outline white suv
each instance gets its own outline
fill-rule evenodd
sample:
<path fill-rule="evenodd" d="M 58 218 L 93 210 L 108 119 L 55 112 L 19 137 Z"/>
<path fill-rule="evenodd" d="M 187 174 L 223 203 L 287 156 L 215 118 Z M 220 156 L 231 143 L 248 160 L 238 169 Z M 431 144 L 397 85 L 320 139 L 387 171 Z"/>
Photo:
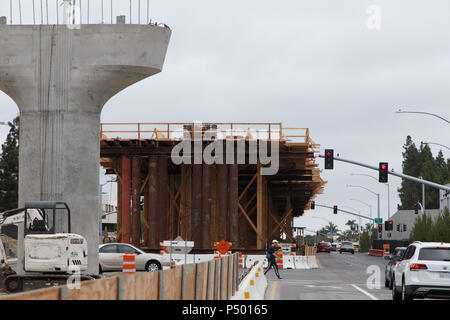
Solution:
<path fill-rule="evenodd" d="M 424 242 L 414 242 L 408 246 L 401 262 L 399 262 L 394 270 L 393 277 L 392 296 L 394 300 L 409 300 L 413 298 L 450 298 L 450 243 Z"/>

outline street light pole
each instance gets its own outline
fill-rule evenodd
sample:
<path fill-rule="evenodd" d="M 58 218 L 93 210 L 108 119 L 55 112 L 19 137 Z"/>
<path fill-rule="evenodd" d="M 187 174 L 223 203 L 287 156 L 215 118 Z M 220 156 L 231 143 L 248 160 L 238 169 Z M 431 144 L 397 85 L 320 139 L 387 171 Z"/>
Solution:
<path fill-rule="evenodd" d="M 438 115 L 431 113 L 427 112 L 413 111 L 403 111 L 400 109 L 395 113 L 408 113 L 423 114 L 430 115 L 438 118 L 450 124 L 450 121 Z"/>
<path fill-rule="evenodd" d="M 421 146 L 424 144 L 433 144 L 438 145 L 447 149 L 450 150 L 450 148 L 445 145 L 437 143 L 431 142 L 421 142 Z"/>
<path fill-rule="evenodd" d="M 365 187 L 361 186 L 345 185 L 348 187 L 359 187 L 364 189 L 376 195 L 377 197 L 377 218 L 380 218 L 380 194 L 372 191 L 372 190 L 369 189 Z"/>
<path fill-rule="evenodd" d="M 388 220 L 390 220 L 390 188 L 389 183 L 384 183 L 387 187 L 388 191 L 387 195 L 388 213 Z M 350 175 L 356 175 L 367 176 L 372 178 L 378 181 L 378 179 L 370 175 L 366 174 L 362 174 L 350 173 Z"/>
<path fill-rule="evenodd" d="M 374 192 L 369 189 L 362 186 L 359 186 L 347 185 L 347 187 L 359 187 L 364 189 L 376 195 L 377 197 L 377 218 L 380 219 L 380 196 L 379 194 Z M 378 232 L 378 236 L 380 236 L 379 230 Z"/>
<path fill-rule="evenodd" d="M 348 199 L 351 200 L 358 201 L 368 206 L 370 210 L 370 217 L 372 217 L 372 206 L 358 199 L 356 199 L 350 198 L 352 199 Z"/>

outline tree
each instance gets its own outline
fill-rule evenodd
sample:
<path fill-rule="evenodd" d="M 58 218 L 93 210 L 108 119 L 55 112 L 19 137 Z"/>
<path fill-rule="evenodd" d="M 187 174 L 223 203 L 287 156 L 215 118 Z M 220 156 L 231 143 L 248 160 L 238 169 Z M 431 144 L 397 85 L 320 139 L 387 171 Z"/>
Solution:
<path fill-rule="evenodd" d="M 339 230 L 337 226 L 331 222 L 329 222 L 328 225 L 327 225 L 320 230 L 319 232 L 326 233 L 324 234 L 333 233 L 337 233 Z"/>
<path fill-rule="evenodd" d="M 410 241 L 439 242 L 450 242 L 450 214 L 448 208 L 445 208 L 441 214 L 433 221 L 431 217 L 427 215 L 422 216 L 417 218 L 410 235 Z"/>
<path fill-rule="evenodd" d="M 443 182 L 439 175 L 439 171 L 436 160 L 434 159 L 431 151 L 428 145 L 423 146 L 425 147 L 421 147 L 421 153 L 422 166 L 420 174 L 421 178 L 426 180 L 438 183 L 442 183 Z M 439 191 L 438 189 L 425 186 L 425 202 L 426 208 L 439 208 Z"/>
<path fill-rule="evenodd" d="M 372 241 L 377 238 L 377 229 L 373 227 L 373 225 L 369 223 L 367 223 L 361 235 L 360 239 L 359 248 L 360 252 L 368 252 L 372 244 Z"/>
<path fill-rule="evenodd" d="M 411 136 L 407 135 L 405 146 L 403 146 L 404 150 L 403 154 L 402 170 L 404 174 L 416 177 L 420 175 L 421 168 L 422 166 L 420 153 L 413 142 Z M 408 180 L 403 179 L 401 185 L 401 186 L 398 190 L 401 203 L 398 207 L 399 210 L 413 209 L 415 203 L 420 201 L 421 185 L 415 182 Z"/>
<path fill-rule="evenodd" d="M 13 121 L 8 123 L 10 130 L 5 142 L 2 146 L 2 152 L 0 158 L 0 212 L 1 212 L 18 207 L 18 183 L 19 151 L 19 125 L 20 121 L 18 116 Z"/>
<path fill-rule="evenodd" d="M 425 214 L 423 215 L 419 215 L 416 219 L 416 221 L 411 231 L 410 236 L 410 242 L 418 241 L 422 241 L 427 242 L 433 241 L 432 230 L 432 226 L 433 224 L 431 216 Z"/>
<path fill-rule="evenodd" d="M 349 220 L 346 222 L 346 226 L 347 224 L 350 228 L 350 230 L 354 231 L 356 226 L 356 220 Z"/>
<path fill-rule="evenodd" d="M 449 210 L 446 206 L 442 213 L 438 217 L 434 223 L 432 229 L 432 233 L 433 241 L 440 242 L 450 242 L 450 215 Z"/>
<path fill-rule="evenodd" d="M 435 159 L 428 145 L 422 143 L 419 150 L 413 142 L 411 136 L 407 136 L 405 145 L 403 146 L 404 150 L 403 155 L 402 169 L 404 174 L 416 177 L 421 177 L 425 180 L 431 181 L 440 184 L 447 184 L 450 180 L 450 159 L 445 160 L 442 151 L 439 152 Z M 397 209 L 411 210 L 417 202 L 422 202 L 422 185 L 419 183 L 403 179 L 400 187 L 398 190 L 401 203 Z M 439 208 L 439 191 L 438 189 L 425 186 L 425 207 L 429 209 L 435 208 Z"/>

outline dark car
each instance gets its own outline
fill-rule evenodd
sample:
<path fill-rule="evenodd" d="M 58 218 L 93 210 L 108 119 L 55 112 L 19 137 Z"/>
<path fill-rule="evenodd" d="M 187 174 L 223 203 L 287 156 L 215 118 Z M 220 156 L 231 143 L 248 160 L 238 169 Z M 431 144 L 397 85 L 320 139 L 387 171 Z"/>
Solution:
<path fill-rule="evenodd" d="M 405 252 L 407 248 L 405 247 L 398 247 L 394 249 L 393 255 L 384 256 L 386 260 L 389 260 L 385 268 L 385 287 L 388 287 L 392 289 L 392 277 L 394 268 L 402 259 Z"/>
<path fill-rule="evenodd" d="M 317 252 L 326 252 L 330 253 L 331 247 L 330 248 L 330 243 L 328 242 L 320 242 L 317 246 Z"/>

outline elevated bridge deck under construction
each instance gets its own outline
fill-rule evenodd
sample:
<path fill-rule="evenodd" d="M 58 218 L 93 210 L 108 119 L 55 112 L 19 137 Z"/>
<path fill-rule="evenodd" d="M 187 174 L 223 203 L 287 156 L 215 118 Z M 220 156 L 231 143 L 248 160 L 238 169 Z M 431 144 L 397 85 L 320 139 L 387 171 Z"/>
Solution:
<path fill-rule="evenodd" d="M 185 240 L 194 241 L 196 250 L 212 250 L 215 243 L 223 239 L 232 243 L 232 250 L 263 250 L 272 239 L 285 236 L 287 241 L 295 242 L 292 238 L 293 217 L 302 215 L 312 199 L 322 191 L 326 182 L 322 180 L 314 155 L 319 145 L 312 141 L 307 128 L 283 128 L 281 123 L 102 123 L 101 128 L 101 164 L 109 174 L 117 175 L 118 190 L 117 241 L 129 243 L 148 250 L 159 250 L 160 242 L 181 236 Z M 182 156 L 174 160 L 174 150 L 180 149 L 182 141 L 185 148 L 177 154 Z M 275 174 L 263 174 L 272 165 L 278 168 Z"/>

